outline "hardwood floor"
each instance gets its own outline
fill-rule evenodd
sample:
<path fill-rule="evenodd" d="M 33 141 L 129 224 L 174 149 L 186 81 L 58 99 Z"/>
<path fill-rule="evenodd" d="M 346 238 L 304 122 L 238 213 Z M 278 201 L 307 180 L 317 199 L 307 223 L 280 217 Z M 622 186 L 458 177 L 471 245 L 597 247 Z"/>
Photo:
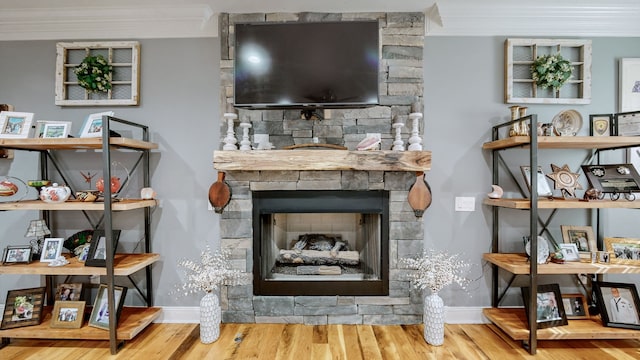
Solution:
<path fill-rule="evenodd" d="M 395 326 L 345 325 L 314 326 L 295 324 L 223 324 L 220 337 L 215 343 L 206 345 L 199 342 L 199 328 L 197 324 L 153 324 L 132 341 L 126 343 L 116 356 L 110 355 L 108 341 L 12 340 L 8 346 L 0 350 L 0 359 L 62 359 L 66 360 L 79 359 L 87 360 L 100 359 L 142 359 L 146 360 L 167 359 L 315 359 L 360 359 L 364 360 L 385 359 L 409 360 L 414 359 L 507 359 L 511 360 L 534 358 L 523 349 L 520 342 L 512 341 L 492 325 L 446 325 L 445 345 L 437 347 L 426 344 L 422 336 L 423 327 L 418 325 Z M 640 330 L 638 340 L 603 340 L 539 341 L 536 359 L 577 359 L 620 360 L 640 358 Z"/>

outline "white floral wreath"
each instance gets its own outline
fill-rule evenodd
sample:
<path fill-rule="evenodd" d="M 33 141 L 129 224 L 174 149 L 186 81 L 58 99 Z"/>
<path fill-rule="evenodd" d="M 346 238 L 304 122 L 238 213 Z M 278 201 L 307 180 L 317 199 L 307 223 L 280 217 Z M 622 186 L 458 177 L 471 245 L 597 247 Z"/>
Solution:
<path fill-rule="evenodd" d="M 574 68 L 568 60 L 564 59 L 560 53 L 553 55 L 544 55 L 536 58 L 531 67 L 532 79 L 535 84 L 543 89 L 552 88 L 555 90 L 563 86 L 572 76 L 572 72 Z"/>

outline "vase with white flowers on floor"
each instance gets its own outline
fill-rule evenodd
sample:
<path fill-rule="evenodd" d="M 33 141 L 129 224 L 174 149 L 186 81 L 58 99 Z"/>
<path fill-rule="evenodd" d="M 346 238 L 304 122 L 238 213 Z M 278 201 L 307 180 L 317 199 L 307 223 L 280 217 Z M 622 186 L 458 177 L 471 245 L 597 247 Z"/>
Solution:
<path fill-rule="evenodd" d="M 440 252 L 433 250 L 423 252 L 421 256 L 414 258 L 405 258 L 401 259 L 401 264 L 404 264 L 406 268 L 416 270 L 410 276 L 413 286 L 422 291 L 429 289 L 430 293 L 424 296 L 424 313 L 423 317 L 424 327 L 424 338 L 426 342 L 432 345 L 437 346 L 443 345 L 444 341 L 445 309 L 443 300 L 439 295 L 439 291 L 450 284 L 455 283 L 464 288 L 469 281 L 461 275 L 462 271 L 470 265 L 459 258 L 457 254 L 452 255 L 445 252 Z"/>
<path fill-rule="evenodd" d="M 232 264 L 230 260 L 230 251 L 227 249 L 216 251 L 212 253 L 208 245 L 201 255 L 200 262 L 184 259 L 178 262 L 178 265 L 184 269 L 186 277 L 185 281 L 176 287 L 178 288 L 173 292 L 182 295 L 186 295 L 203 292 L 205 293 L 200 302 L 200 339 L 202 343 L 207 344 L 215 342 L 220 336 L 220 326 L 222 318 L 221 309 L 217 292 L 221 286 L 228 285 L 241 285 L 249 283 L 251 275 L 232 268 Z"/>

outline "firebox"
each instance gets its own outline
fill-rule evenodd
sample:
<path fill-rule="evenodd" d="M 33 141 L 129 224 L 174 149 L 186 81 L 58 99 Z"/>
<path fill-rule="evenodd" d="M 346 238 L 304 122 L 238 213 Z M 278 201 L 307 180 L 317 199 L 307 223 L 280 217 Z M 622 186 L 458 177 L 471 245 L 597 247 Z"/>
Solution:
<path fill-rule="evenodd" d="M 389 191 L 328 191 L 299 190 L 295 191 L 253 191 L 253 255 L 254 295 L 307 295 L 311 296 L 332 295 L 372 296 L 389 294 Z"/>

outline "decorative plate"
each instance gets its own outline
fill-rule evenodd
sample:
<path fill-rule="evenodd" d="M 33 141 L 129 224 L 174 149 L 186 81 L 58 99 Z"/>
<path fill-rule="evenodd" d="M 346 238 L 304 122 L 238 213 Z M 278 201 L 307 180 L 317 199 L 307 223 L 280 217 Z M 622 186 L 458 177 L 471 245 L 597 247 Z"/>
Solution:
<path fill-rule="evenodd" d="M 542 264 L 546 263 L 546 261 L 549 255 L 549 246 L 546 239 L 542 236 L 538 236 L 537 238 L 538 242 L 538 252 L 537 256 L 538 264 Z M 530 256 L 531 252 L 530 248 L 531 246 L 530 241 L 528 241 L 525 246 L 525 250 L 528 256 Z"/>
<path fill-rule="evenodd" d="M 552 120 L 552 123 L 554 127 L 554 131 L 556 135 L 561 136 L 575 136 L 578 132 L 582 126 L 583 121 L 581 115 L 578 111 L 574 110 L 567 110 L 559 112 Z"/>
<path fill-rule="evenodd" d="M 0 178 L 0 202 L 13 202 L 22 200 L 28 193 L 28 188 L 25 182 L 20 179 L 15 177 L 7 176 Z"/>

